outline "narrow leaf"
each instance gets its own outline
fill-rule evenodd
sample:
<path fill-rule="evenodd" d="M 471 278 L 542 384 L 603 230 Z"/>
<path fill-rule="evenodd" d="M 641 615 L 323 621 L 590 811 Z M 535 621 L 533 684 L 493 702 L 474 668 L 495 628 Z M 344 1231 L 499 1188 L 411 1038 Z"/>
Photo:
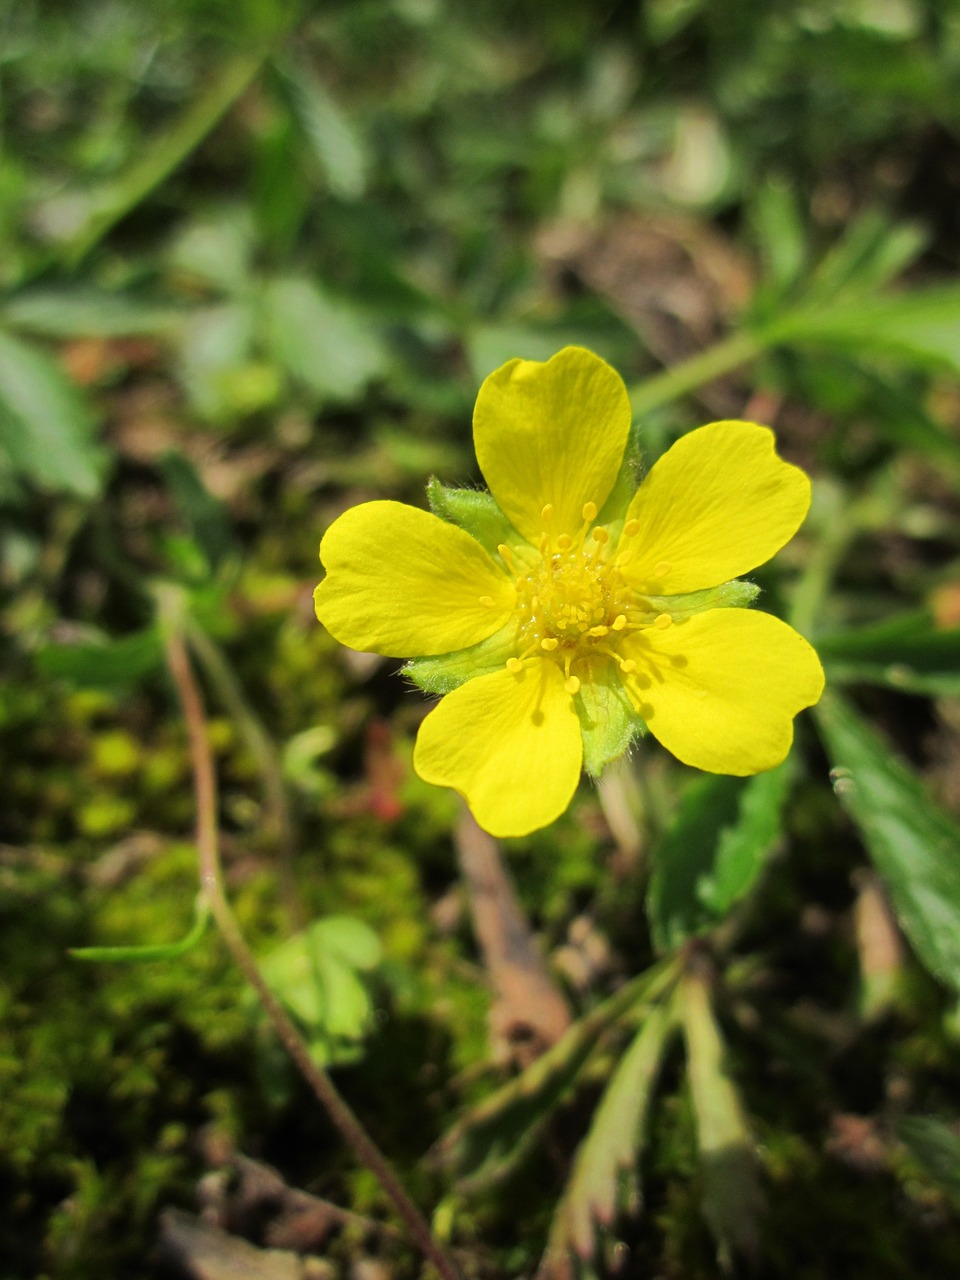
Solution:
<path fill-rule="evenodd" d="M 818 638 L 818 649 L 825 662 L 829 677 L 836 681 L 847 682 L 858 681 L 878 684 L 907 691 L 947 695 L 960 694 L 960 627 L 937 628 L 931 612 L 919 609 L 874 625 L 840 632 Z"/>
<path fill-rule="evenodd" d="M 936 806 L 919 779 L 849 705 L 835 695 L 824 696 L 815 713 L 834 767 L 831 774 L 836 794 L 857 825 L 866 848 L 886 884 L 900 924 L 925 967 L 955 991 L 960 991 L 960 827 Z"/>
<path fill-rule="evenodd" d="M 463 1190 L 476 1190 L 505 1176 L 525 1156 L 550 1116 L 571 1087 L 605 1031 L 636 1004 L 657 999 L 675 978 L 673 964 L 661 964 L 636 978 L 585 1017 L 574 1023 L 556 1044 L 519 1075 L 467 1113 L 439 1142 L 432 1152 L 434 1163 L 452 1172 Z"/>
<path fill-rule="evenodd" d="M 705 1218 L 717 1242 L 722 1266 L 729 1270 L 734 1254 L 755 1255 L 758 1245 L 758 1220 L 764 1208 L 753 1143 L 737 1091 L 726 1067 L 726 1049 L 712 1006 L 706 977 L 692 971 L 683 978 L 679 994 L 688 1058 L 689 1081 L 697 1129 L 697 1139 L 704 1185 L 702 1208 Z"/>
<path fill-rule="evenodd" d="M 185 937 L 175 943 L 137 946 L 71 948 L 68 953 L 73 958 L 85 961 L 102 961 L 122 963 L 149 963 L 177 958 L 189 952 L 201 941 L 210 918 L 210 911 L 204 896 L 200 894 L 196 904 L 194 925 Z"/>
<path fill-rule="evenodd" d="M 926 1173 L 955 1204 L 960 1204 L 960 1136 L 954 1130 L 941 1120 L 930 1116 L 902 1116 L 897 1125 L 898 1135 L 916 1161 Z"/>
<path fill-rule="evenodd" d="M 572 1250 L 584 1261 L 593 1256 L 597 1242 L 597 1226 L 608 1228 L 614 1224 L 621 1201 L 636 1202 L 638 1198 L 636 1167 L 644 1146 L 644 1126 L 660 1067 L 677 1024 L 671 1009 L 658 1004 L 649 1011 L 636 1038 L 625 1053 L 607 1087 L 587 1135 L 577 1152 L 572 1175 L 555 1214 L 540 1274 L 542 1280 L 554 1273 L 556 1260 L 562 1265 L 568 1250 Z"/>
<path fill-rule="evenodd" d="M 36 657 L 37 665 L 46 676 L 68 680 L 82 687 L 111 688 L 133 683 L 163 666 L 163 644 L 156 627 L 148 629 L 114 640 L 97 636 L 70 644 L 50 644 L 39 650 Z"/>
<path fill-rule="evenodd" d="M 698 780 L 686 793 L 679 814 L 655 850 L 648 905 L 655 945 L 662 952 L 681 946 L 688 939 L 713 927 L 753 886 L 780 834 L 780 813 L 791 781 L 792 767 L 789 758 L 781 767 L 748 779 L 711 775 Z"/>
<path fill-rule="evenodd" d="M 4 453 L 12 467 L 42 489 L 72 493 L 85 498 L 93 498 L 101 490 L 105 456 L 95 439 L 93 418 L 82 396 L 46 353 L 0 331 L 0 459 Z"/>

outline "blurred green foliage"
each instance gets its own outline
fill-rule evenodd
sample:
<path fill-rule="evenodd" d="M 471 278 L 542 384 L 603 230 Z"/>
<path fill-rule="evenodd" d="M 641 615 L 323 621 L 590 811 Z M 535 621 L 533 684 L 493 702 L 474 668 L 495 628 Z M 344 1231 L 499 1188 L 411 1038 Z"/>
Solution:
<path fill-rule="evenodd" d="M 0 4 L 0 749 L 5 799 L 0 849 L 0 1276 L 169 1275 L 151 1251 L 162 1206 L 191 1203 L 211 1130 L 357 1212 L 382 1214 L 380 1193 L 341 1150 L 267 1033 L 212 931 L 176 960 L 138 965 L 70 960 L 69 948 L 166 946 L 189 934 L 196 889 L 189 759 L 155 616 L 156 587 L 180 591 L 209 703 L 230 894 L 280 993 L 423 1202 L 444 1194 L 437 1217 L 478 1277 L 533 1273 L 542 1244 L 596 1254 L 591 1266 L 698 1280 L 752 1249 L 769 1277 L 955 1277 L 960 1057 L 957 981 L 960 725 L 960 290 L 960 8 L 951 0 L 644 0 L 340 0 L 322 5 L 265 0 L 10 0 Z M 569 816 L 509 850 L 519 894 L 580 1019 L 554 1050 L 514 1076 L 487 1062 L 488 990 L 463 911 L 448 833 L 457 805 L 411 775 L 410 744 L 422 703 L 383 666 L 345 659 L 311 616 L 319 534 L 344 506 L 368 496 L 419 499 L 425 477 L 474 484 L 468 420 L 478 380 L 511 356 L 545 357 L 572 340 L 609 358 L 631 383 L 644 465 L 692 424 L 738 414 L 773 420 L 783 451 L 815 475 L 815 504 L 805 533 L 757 578 L 767 602 L 817 641 L 834 691 L 784 770 L 746 782 L 697 778 L 641 745 L 632 772 L 582 792 Z M 625 808 L 642 850 L 626 846 L 615 816 Z M 415 1274 L 411 1256 L 389 1245 L 397 1274 Z M 346 1273 L 351 1246 L 333 1242 L 332 1263 Z"/>

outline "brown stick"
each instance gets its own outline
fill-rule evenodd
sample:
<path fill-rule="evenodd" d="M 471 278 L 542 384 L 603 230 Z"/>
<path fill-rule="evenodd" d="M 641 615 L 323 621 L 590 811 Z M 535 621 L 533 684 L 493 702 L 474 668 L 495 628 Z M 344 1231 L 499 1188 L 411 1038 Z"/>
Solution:
<path fill-rule="evenodd" d="M 331 1120 L 356 1156 L 376 1177 L 421 1251 L 445 1280 L 460 1280 L 460 1273 L 433 1236 L 428 1225 L 385 1158 L 325 1072 L 312 1059 L 306 1042 L 264 979 L 236 921 L 225 893 L 219 856 L 215 770 L 208 739 L 204 707 L 185 646 L 177 628 L 166 627 L 166 659 L 180 699 L 188 729 L 197 807 L 197 841 L 201 887 L 207 896 L 211 911 L 232 957 L 254 989 L 262 1007 L 285 1048 Z"/>
<path fill-rule="evenodd" d="M 498 997 L 490 1016 L 494 1034 L 505 1048 L 532 1034 L 540 1051 L 556 1042 L 571 1023 L 568 1004 L 551 979 L 537 949 L 512 884 L 500 858 L 497 842 L 479 826 L 465 808 L 454 834 L 462 874 L 467 885 L 474 930 L 489 976 Z"/>

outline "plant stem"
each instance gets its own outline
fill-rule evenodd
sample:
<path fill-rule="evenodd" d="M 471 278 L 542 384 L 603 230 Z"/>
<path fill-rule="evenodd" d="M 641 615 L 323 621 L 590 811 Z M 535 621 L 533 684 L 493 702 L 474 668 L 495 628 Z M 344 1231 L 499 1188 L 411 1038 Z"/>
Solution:
<path fill-rule="evenodd" d="M 201 887 L 208 900 L 210 909 L 232 957 L 254 989 L 264 1011 L 285 1048 L 339 1132 L 357 1157 L 376 1177 L 421 1251 L 445 1280 L 460 1280 L 459 1272 L 432 1235 L 429 1226 L 384 1157 L 327 1075 L 313 1060 L 303 1038 L 265 980 L 235 918 L 225 892 L 220 861 L 217 816 L 216 780 L 202 699 L 181 633 L 168 617 L 165 629 L 166 660 L 180 699 L 188 731 L 197 806 L 197 841 Z"/>
<path fill-rule="evenodd" d="M 701 386 L 756 358 L 771 343 L 771 336 L 761 331 L 752 332 L 742 331 L 730 336 L 704 351 L 695 355 L 663 372 L 636 385 L 630 391 L 631 408 L 636 417 Z"/>
<path fill-rule="evenodd" d="M 281 893 L 288 913 L 295 927 L 302 928 L 305 923 L 292 867 L 292 853 L 296 843 L 296 833 L 284 779 L 273 741 L 261 721 L 247 701 L 240 684 L 221 648 L 188 616 L 183 620 L 186 640 L 239 729 L 257 763 L 263 781 L 265 805 L 265 820 L 262 825 L 271 846 L 275 850 Z"/>
<path fill-rule="evenodd" d="M 151 141 L 127 169 L 94 193 L 90 216 L 64 248 L 63 255 L 69 267 L 76 267 L 114 225 L 127 214 L 187 158 L 250 84 L 272 51 L 272 41 L 264 41 L 263 47 L 255 52 L 238 54 L 225 62 L 198 98 L 188 105 L 168 130 Z"/>

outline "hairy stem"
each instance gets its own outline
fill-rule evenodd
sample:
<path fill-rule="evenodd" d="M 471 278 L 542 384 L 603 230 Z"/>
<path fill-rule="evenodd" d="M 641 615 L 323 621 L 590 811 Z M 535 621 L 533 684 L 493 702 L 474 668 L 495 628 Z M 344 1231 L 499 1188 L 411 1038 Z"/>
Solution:
<path fill-rule="evenodd" d="M 284 1046 L 338 1131 L 360 1161 L 374 1174 L 424 1256 L 434 1265 L 444 1280 L 460 1280 L 458 1270 L 432 1235 L 429 1227 L 387 1161 L 328 1076 L 312 1059 L 307 1044 L 266 982 L 237 923 L 225 892 L 219 855 L 216 779 L 201 695 L 179 627 L 165 626 L 166 655 L 168 667 L 178 692 L 188 730 L 197 806 L 197 841 L 201 887 L 209 902 L 210 910 L 234 960 L 252 986 L 265 1013 Z"/>

